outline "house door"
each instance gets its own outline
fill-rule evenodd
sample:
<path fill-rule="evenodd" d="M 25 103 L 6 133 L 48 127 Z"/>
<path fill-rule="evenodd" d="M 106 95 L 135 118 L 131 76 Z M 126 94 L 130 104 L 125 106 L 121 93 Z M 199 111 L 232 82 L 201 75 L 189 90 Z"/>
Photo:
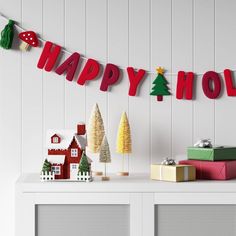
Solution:
<path fill-rule="evenodd" d="M 75 180 L 77 180 L 78 168 L 79 164 L 73 163 L 71 164 L 70 165 L 70 179 Z"/>

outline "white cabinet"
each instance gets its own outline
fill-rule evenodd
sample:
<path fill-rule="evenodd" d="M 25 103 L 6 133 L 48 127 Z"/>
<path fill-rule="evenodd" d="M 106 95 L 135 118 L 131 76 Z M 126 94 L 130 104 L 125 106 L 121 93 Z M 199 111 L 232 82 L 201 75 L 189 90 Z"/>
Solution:
<path fill-rule="evenodd" d="M 169 183 L 149 180 L 148 175 L 136 175 L 128 177 L 121 177 L 113 176 L 109 182 L 103 182 L 98 179 L 90 183 L 66 182 L 40 182 L 38 174 L 25 174 L 20 177 L 16 184 L 16 236 L 57 236 L 65 235 L 66 231 L 68 236 L 80 235 L 90 236 L 94 235 L 101 236 L 113 235 L 134 236 L 172 236 L 167 229 L 169 219 L 172 228 L 176 228 L 176 235 L 186 236 L 190 233 L 183 234 L 184 230 L 184 224 L 180 225 L 182 219 L 188 223 L 187 219 L 191 219 L 188 225 L 192 228 L 199 227 L 199 222 L 194 223 L 195 220 L 201 217 L 201 212 L 208 211 L 208 218 L 211 217 L 211 223 L 213 222 L 219 226 L 224 216 L 215 214 L 219 210 L 228 217 L 226 222 L 222 222 L 221 226 L 228 230 L 228 236 L 232 236 L 236 234 L 236 222 L 234 223 L 236 216 L 236 181 L 203 181 L 179 183 Z M 202 235 L 207 232 L 211 232 L 207 227 L 207 221 L 201 230 Z M 220 232 L 216 227 L 214 232 Z M 88 230 L 85 235 L 86 227 Z M 205 214 L 202 219 L 204 220 Z"/>

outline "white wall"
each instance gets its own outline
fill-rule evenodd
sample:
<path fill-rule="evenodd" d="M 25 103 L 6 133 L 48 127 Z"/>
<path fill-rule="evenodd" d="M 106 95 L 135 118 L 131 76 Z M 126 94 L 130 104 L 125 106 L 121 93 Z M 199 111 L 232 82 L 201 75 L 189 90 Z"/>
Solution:
<path fill-rule="evenodd" d="M 133 152 L 126 164 L 130 172 L 149 172 L 149 163 L 159 161 L 164 157 L 172 155 L 178 159 L 185 155 L 186 147 L 194 142 L 197 138 L 206 137 L 211 138 L 214 143 L 221 144 L 235 145 L 236 135 L 233 128 L 236 115 L 234 107 L 236 99 L 227 97 L 224 89 L 222 97 L 217 100 L 210 100 L 205 97 L 201 89 L 201 77 L 197 78 L 196 101 L 178 101 L 174 96 L 164 97 L 163 103 L 157 103 L 154 97 L 149 96 L 153 76 L 146 79 L 142 85 L 139 97 L 128 97 L 128 78 L 125 74 L 119 85 L 113 87 L 112 92 L 104 93 L 99 90 L 101 78 L 92 82 L 86 87 L 81 87 L 74 83 L 67 82 L 64 78 L 53 73 L 42 72 L 36 66 L 42 48 L 21 54 L 18 50 L 0 50 L 0 180 L 1 191 L 0 204 L 1 215 L 0 220 L 0 234 L 13 235 L 13 204 L 14 182 L 21 172 L 39 172 L 46 151 L 44 146 L 45 132 L 48 128 L 75 128 L 76 123 L 81 120 L 87 121 L 93 104 L 97 101 L 102 112 L 113 158 L 110 171 L 116 172 L 120 169 L 121 158 L 114 152 L 117 127 L 122 111 L 126 110 L 129 116 L 133 137 Z M 0 0 L 0 11 L 18 22 L 27 29 L 35 30 L 44 38 L 59 44 L 72 51 L 76 51 L 104 62 L 110 62 L 123 66 L 131 65 L 135 67 L 154 70 L 156 66 L 162 65 L 171 73 L 175 73 L 179 70 L 202 72 L 209 70 L 221 71 L 225 68 L 235 68 L 236 30 L 235 17 L 236 1 L 230 0 L 115 0 Z M 167 76 L 175 96 L 176 77 Z M 5 23 L 1 18 L 0 25 L 2 29 Z"/>

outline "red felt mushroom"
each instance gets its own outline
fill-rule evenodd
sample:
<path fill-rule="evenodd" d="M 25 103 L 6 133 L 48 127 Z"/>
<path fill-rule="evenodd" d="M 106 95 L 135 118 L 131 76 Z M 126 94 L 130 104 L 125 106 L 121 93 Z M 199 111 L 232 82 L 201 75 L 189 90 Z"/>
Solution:
<path fill-rule="evenodd" d="M 38 39 L 36 33 L 32 31 L 24 31 L 26 32 L 22 32 L 18 35 L 19 37 L 22 41 L 22 43 L 21 43 L 19 48 L 23 51 L 26 51 L 27 50 L 29 46 L 37 47 L 38 45 Z"/>

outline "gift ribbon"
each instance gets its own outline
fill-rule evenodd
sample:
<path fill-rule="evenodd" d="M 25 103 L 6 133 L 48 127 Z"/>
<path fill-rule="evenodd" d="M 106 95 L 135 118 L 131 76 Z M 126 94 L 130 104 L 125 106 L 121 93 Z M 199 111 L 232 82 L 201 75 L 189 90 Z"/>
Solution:
<path fill-rule="evenodd" d="M 163 174 L 164 170 L 163 172 L 163 166 L 169 165 L 167 166 L 176 165 L 176 163 L 174 159 L 172 158 L 165 158 L 161 163 L 160 172 L 159 180 L 160 179 L 161 180 L 163 180 Z"/>
<path fill-rule="evenodd" d="M 187 166 L 184 166 L 184 181 L 188 181 L 189 177 L 189 173 L 188 168 Z"/>
<path fill-rule="evenodd" d="M 164 165 L 176 165 L 176 163 L 174 159 L 172 158 L 165 158 L 162 162 L 161 164 Z"/>
<path fill-rule="evenodd" d="M 164 174 L 163 166 L 169 165 L 167 166 L 172 166 L 176 165 L 176 164 L 175 160 L 170 158 L 167 158 L 163 160 L 160 167 L 160 174 L 159 179 L 162 180 L 163 180 L 163 172 Z M 184 167 L 184 181 L 188 181 L 189 177 L 189 173 L 188 166 L 184 166 L 183 169 Z"/>
<path fill-rule="evenodd" d="M 194 145 L 194 147 L 205 148 L 212 148 L 213 147 L 212 143 L 210 139 L 201 139 L 197 141 Z"/>

